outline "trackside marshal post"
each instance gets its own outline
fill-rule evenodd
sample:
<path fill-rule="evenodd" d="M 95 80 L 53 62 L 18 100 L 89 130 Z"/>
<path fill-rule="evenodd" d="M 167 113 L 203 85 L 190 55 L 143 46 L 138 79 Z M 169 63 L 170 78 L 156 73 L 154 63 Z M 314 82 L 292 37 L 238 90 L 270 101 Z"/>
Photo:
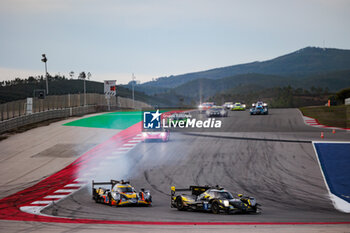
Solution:
<path fill-rule="evenodd" d="M 110 110 L 110 100 L 111 96 L 116 96 L 116 80 L 104 80 L 104 91 L 105 97 L 107 101 L 108 109 L 109 112 Z"/>

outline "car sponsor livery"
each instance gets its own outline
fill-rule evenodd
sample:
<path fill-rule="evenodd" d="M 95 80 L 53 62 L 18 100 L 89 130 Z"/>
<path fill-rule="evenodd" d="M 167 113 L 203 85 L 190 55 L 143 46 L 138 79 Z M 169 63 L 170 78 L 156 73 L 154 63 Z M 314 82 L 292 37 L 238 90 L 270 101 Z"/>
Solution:
<path fill-rule="evenodd" d="M 228 191 L 218 186 L 214 187 L 206 186 L 191 186 L 187 189 L 175 189 L 175 186 L 171 186 L 171 207 L 176 208 L 181 211 L 184 210 L 188 210 L 207 211 L 216 214 L 223 212 L 228 214 L 233 213 L 259 213 L 259 205 L 256 201 L 254 197 L 243 196 L 242 194 L 238 194 L 236 198 Z M 191 194 L 177 194 L 178 191 L 184 191 L 191 192 Z"/>
<path fill-rule="evenodd" d="M 252 104 L 252 108 L 250 110 L 250 115 L 267 115 L 268 113 L 268 107 L 267 103 L 261 102 L 263 101 L 258 101 L 255 105 L 255 103 Z"/>
<path fill-rule="evenodd" d="M 97 203 L 102 203 L 107 204 L 113 206 L 137 206 L 141 205 L 146 206 L 150 206 L 152 202 L 152 198 L 150 192 L 150 191 L 142 189 L 138 194 L 135 190 L 134 187 L 132 187 L 128 181 L 122 181 L 112 180 L 109 182 L 96 182 L 92 181 L 92 199 Z M 96 185 L 105 186 L 111 186 L 111 189 L 101 188 L 103 187 L 95 188 Z"/>
<path fill-rule="evenodd" d="M 145 129 L 143 130 L 141 139 L 144 143 L 145 142 L 152 140 L 157 140 L 165 142 L 169 141 L 170 136 L 170 132 L 168 129 L 162 128 L 153 128 L 149 129 Z"/>

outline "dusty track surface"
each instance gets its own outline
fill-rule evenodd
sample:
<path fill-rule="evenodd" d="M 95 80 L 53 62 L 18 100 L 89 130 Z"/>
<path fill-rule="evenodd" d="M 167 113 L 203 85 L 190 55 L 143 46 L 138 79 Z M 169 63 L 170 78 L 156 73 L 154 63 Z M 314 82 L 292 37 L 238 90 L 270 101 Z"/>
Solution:
<path fill-rule="evenodd" d="M 223 133 L 218 132 L 214 133 L 198 132 L 187 134 L 175 133 L 171 135 L 171 141 L 167 143 L 142 143 L 121 158 L 114 161 L 117 168 L 121 162 L 128 172 L 121 173 L 116 169 L 114 177 L 104 177 L 108 179 L 113 178 L 119 179 L 129 177 L 134 185 L 139 188 L 150 188 L 154 201 L 153 208 L 116 208 L 94 203 L 91 199 L 91 194 L 89 189 L 82 190 L 58 204 L 58 216 L 119 220 L 152 221 L 207 221 L 294 222 L 313 222 L 348 221 L 350 216 L 336 211 L 327 197 L 327 191 L 310 140 L 319 137 L 319 130 L 304 125 L 297 110 L 271 110 L 271 115 L 265 116 L 247 116 L 248 112 L 231 112 L 230 116 L 224 120 Z M 175 209 L 170 209 L 170 186 L 187 187 L 192 184 L 203 185 L 207 184 L 214 185 L 218 184 L 229 190 L 254 196 L 263 205 L 263 212 L 259 215 L 215 215 L 206 213 L 190 212 L 180 212 Z M 338 133 L 335 137 L 346 138 L 346 133 Z M 241 128 L 246 132 L 237 132 Z M 50 207 L 44 213 L 50 213 Z M 109 176 L 114 172 L 108 171 Z"/>
<path fill-rule="evenodd" d="M 54 209 L 58 216 L 81 218 L 138 221 L 187 221 L 210 222 L 339 222 L 350 221 L 350 216 L 336 211 L 328 198 L 327 192 L 310 140 L 319 140 L 321 130 L 307 126 L 303 123 L 300 113 L 294 109 L 272 110 L 268 116 L 249 116 L 249 112 L 231 112 L 228 118 L 224 119 L 224 125 L 221 132 L 211 132 L 173 133 L 169 143 L 142 143 L 114 162 L 116 168 L 122 164 L 126 169 L 105 172 L 109 174 L 105 179 L 129 178 L 136 188 L 147 188 L 151 190 L 154 202 L 153 206 L 148 208 L 117 208 L 94 203 L 91 199 L 91 192 L 89 188 L 83 189 L 59 203 L 53 208 L 48 208 L 43 212 L 50 215 Z M 214 185 L 218 184 L 229 190 L 254 196 L 263 207 L 262 214 L 256 215 L 214 215 L 209 213 L 181 212 L 170 208 L 170 186 L 185 187 L 193 184 L 203 185 L 207 184 Z M 134 232 L 151 230 L 160 232 L 183 231 L 212 231 L 213 228 L 206 226 L 198 227 L 174 226 L 165 228 L 159 227 L 105 227 L 92 226 L 34 223 L 39 228 L 63 231 L 65 225 L 70 230 L 82 231 L 90 229 L 102 229 L 106 231 L 116 229 Z M 293 232 L 300 230 L 304 232 L 333 231 L 343 231 L 350 228 L 346 225 L 318 226 L 259 226 L 258 232 L 280 231 Z M 334 135 L 329 132 L 324 133 L 327 140 L 349 140 L 349 133 L 339 131 Z M 228 232 L 234 229 L 244 232 L 257 230 L 256 228 L 236 226 L 222 226 L 217 228 Z M 29 154 L 21 148 L 24 155 L 32 157 L 46 150 L 50 147 L 43 145 L 40 149 Z M 79 128 L 79 133 L 86 135 L 91 128 L 82 133 L 83 128 Z M 4 222 L 0 226 L 9 226 L 11 222 Z M 33 133 L 39 137 L 45 131 Z M 65 158 L 65 165 L 69 163 L 70 159 Z M 41 175 L 49 173 L 40 170 Z M 49 170 L 50 165 L 42 166 Z M 62 131 L 70 131 L 65 127 Z M 10 187 L 4 183 L 2 187 Z M 36 179 L 44 178 L 39 175 Z M 27 176 L 28 183 L 31 176 Z M 21 223 L 22 226 L 29 223 Z M 7 178 L 7 182 L 12 180 Z"/>

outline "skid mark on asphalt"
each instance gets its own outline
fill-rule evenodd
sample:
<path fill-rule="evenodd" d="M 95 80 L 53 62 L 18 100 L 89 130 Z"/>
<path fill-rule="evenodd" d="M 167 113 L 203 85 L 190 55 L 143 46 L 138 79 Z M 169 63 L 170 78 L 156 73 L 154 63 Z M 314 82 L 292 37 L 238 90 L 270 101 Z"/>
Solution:
<path fill-rule="evenodd" d="M 274 139 L 264 138 L 246 137 L 239 137 L 231 136 L 213 135 L 204 134 L 190 133 L 183 133 L 186 135 L 200 137 L 216 138 L 225 139 L 231 139 L 242 140 L 261 141 L 265 141 L 280 142 L 299 143 L 310 143 L 313 141 L 309 140 L 298 140 L 280 139 Z"/>

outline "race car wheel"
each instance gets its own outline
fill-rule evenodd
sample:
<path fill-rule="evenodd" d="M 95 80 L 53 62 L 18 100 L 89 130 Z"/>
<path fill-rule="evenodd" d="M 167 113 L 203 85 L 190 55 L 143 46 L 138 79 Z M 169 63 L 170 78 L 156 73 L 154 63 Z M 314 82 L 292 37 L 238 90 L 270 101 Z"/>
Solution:
<path fill-rule="evenodd" d="M 219 205 L 217 201 L 214 201 L 212 204 L 211 209 L 214 214 L 218 214 L 219 212 Z"/>
<path fill-rule="evenodd" d="M 177 197 L 176 202 L 177 209 L 180 211 L 184 210 L 184 208 L 183 201 L 181 197 Z"/>

